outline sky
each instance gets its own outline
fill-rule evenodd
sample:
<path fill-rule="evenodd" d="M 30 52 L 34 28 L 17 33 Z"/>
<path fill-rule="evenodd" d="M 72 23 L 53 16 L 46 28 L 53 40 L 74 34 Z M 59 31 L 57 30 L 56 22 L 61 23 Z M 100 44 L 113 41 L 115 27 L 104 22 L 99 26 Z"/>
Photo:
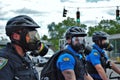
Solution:
<path fill-rule="evenodd" d="M 18 15 L 27 15 L 33 18 L 36 23 L 38 23 L 41 27 L 42 28 L 38 29 L 40 36 L 47 35 L 48 35 L 48 31 L 47 26 L 53 22 L 57 23 L 56 24 L 63 21 L 63 20 L 67 19 L 67 17 L 75 18 L 76 21 L 76 14 L 77 8 L 79 8 L 80 14 L 80 23 L 85 24 L 89 26 L 91 25 L 95 25 L 101 20 L 106 19 L 110 19 L 115 20 L 115 14 L 117 7 L 115 6 L 120 6 L 120 0 L 0 0 L 0 34 L 3 33 L 1 34 L 5 33 L 5 26 L 7 22 L 9 19 Z M 67 9 L 68 11 L 66 17 L 63 17 L 63 8 Z"/>

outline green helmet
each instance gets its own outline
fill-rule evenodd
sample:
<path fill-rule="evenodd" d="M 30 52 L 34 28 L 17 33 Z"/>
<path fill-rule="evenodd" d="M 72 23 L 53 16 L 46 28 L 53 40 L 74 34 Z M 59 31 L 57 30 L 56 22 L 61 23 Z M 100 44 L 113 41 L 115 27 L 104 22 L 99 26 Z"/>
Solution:
<path fill-rule="evenodd" d="M 36 28 L 40 28 L 40 27 L 31 17 L 24 15 L 20 15 L 15 17 L 14 17 L 8 21 L 5 28 L 6 30 L 6 35 L 10 36 L 11 34 L 17 30 L 28 28 L 34 28 L 32 29 Z"/>

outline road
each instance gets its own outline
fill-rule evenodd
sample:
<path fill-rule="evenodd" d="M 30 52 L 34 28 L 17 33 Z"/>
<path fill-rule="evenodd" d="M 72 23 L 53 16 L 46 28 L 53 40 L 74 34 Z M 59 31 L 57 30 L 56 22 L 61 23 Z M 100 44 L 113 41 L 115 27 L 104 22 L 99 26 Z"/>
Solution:
<path fill-rule="evenodd" d="M 36 68 L 39 73 L 39 76 L 42 69 L 42 67 L 36 67 Z M 109 76 L 112 71 L 111 69 L 107 69 L 107 75 Z M 120 75 L 116 74 L 118 73 L 113 72 L 112 75 L 113 76 L 120 76 Z M 120 64 L 118 64 L 117 65 L 120 69 Z M 117 79 L 109 79 L 112 80 L 119 80 Z"/>
<path fill-rule="evenodd" d="M 116 73 L 112 69 L 107 69 L 107 75 L 109 76 L 111 72 L 113 71 L 112 75 L 111 75 L 113 77 L 119 76 L 120 77 L 120 75 L 119 75 Z M 110 80 L 118 80 L 118 79 L 110 79 Z M 120 64 L 117 64 L 117 65 L 120 68 Z M 119 79 L 120 80 L 120 79 Z"/>

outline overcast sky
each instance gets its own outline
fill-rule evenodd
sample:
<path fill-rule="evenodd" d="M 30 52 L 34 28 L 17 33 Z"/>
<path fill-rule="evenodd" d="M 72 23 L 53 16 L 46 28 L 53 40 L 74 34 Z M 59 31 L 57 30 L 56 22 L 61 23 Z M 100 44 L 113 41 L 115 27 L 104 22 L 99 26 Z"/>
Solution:
<path fill-rule="evenodd" d="M 33 18 L 41 27 L 41 29 L 39 29 L 39 31 L 43 36 L 44 34 L 46 35 L 48 34 L 47 25 L 52 23 L 53 22 L 57 23 L 62 21 L 68 17 L 75 18 L 76 20 L 76 12 L 78 7 L 80 12 L 81 13 L 80 18 L 81 23 L 88 25 L 93 25 L 97 24 L 100 20 L 105 19 L 115 19 L 116 6 L 120 6 L 120 0 L 0 0 L 0 28 L 4 28 L 6 24 L 7 21 L 11 18 L 18 15 L 27 15 Z M 68 10 L 67 15 L 67 17 L 62 17 L 64 7 Z"/>

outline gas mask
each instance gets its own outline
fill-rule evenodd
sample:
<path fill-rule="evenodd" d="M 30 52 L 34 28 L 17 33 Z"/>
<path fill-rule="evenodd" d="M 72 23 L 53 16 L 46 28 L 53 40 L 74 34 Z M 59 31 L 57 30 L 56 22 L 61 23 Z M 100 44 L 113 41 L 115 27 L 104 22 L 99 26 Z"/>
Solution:
<path fill-rule="evenodd" d="M 31 53 L 31 55 L 36 56 L 40 55 L 41 56 L 45 56 L 43 55 L 47 54 L 48 50 L 48 47 L 44 44 L 40 42 L 40 37 L 37 31 L 38 30 L 36 30 L 33 28 L 29 29 L 29 28 L 25 29 L 22 29 L 14 33 L 20 34 L 18 35 L 22 36 L 20 38 L 20 40 L 18 40 L 11 38 L 11 42 L 14 44 L 16 44 L 20 46 L 22 47 L 20 48 L 22 48 L 24 52 L 30 51 Z"/>
<path fill-rule="evenodd" d="M 37 49 L 40 44 L 40 39 L 39 35 L 37 31 L 29 31 L 27 35 L 29 37 L 28 40 L 27 42 L 26 40 L 27 46 L 27 50 L 31 50 L 30 51 Z"/>
<path fill-rule="evenodd" d="M 89 46 L 85 46 L 84 54 L 87 55 L 89 55 L 91 53 L 92 49 L 93 48 Z"/>
<path fill-rule="evenodd" d="M 107 51 L 112 51 L 114 48 L 112 44 L 107 42 L 105 44 L 104 42 L 103 48 Z"/>
<path fill-rule="evenodd" d="M 77 52 L 83 51 L 85 48 L 85 41 L 84 37 L 72 37 L 72 41 L 71 45 L 72 43 L 72 48 Z"/>
<path fill-rule="evenodd" d="M 34 56 L 39 56 L 37 55 L 44 56 L 48 51 L 48 47 L 44 44 L 40 42 L 40 37 L 37 31 L 35 30 L 31 31 L 28 31 L 27 35 L 28 37 L 28 42 L 26 39 L 26 46 L 27 50 L 31 51 L 31 55 Z"/>

